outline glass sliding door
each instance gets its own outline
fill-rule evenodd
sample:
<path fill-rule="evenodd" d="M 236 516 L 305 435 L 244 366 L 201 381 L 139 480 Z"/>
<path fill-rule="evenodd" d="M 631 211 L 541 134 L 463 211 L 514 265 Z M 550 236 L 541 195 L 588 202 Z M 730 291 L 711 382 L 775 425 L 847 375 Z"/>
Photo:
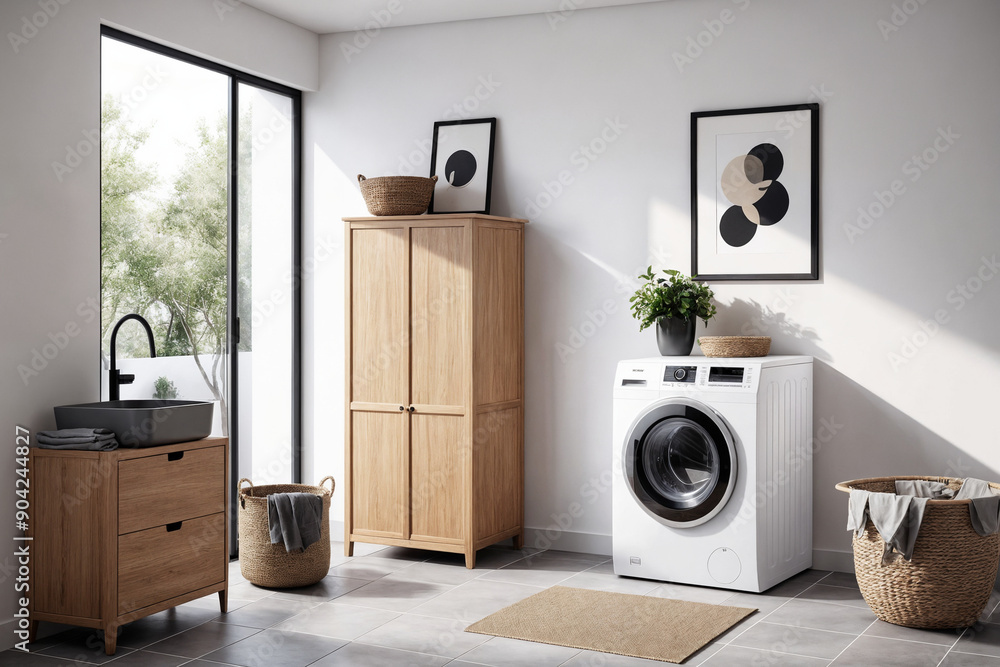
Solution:
<path fill-rule="evenodd" d="M 144 330 L 131 321 L 117 333 L 118 369 L 136 377 L 133 384 L 121 387 L 121 398 L 173 398 L 215 401 L 215 434 L 230 437 L 230 505 L 235 508 L 237 480 L 248 476 L 255 484 L 300 482 L 300 329 L 301 93 L 295 90 L 106 26 L 102 26 L 101 221 L 102 247 L 102 397 L 106 399 L 110 331 L 122 316 L 136 312 L 150 322 L 158 358 L 150 359 Z M 231 555 L 237 555 L 236 511 L 231 512 Z"/>
<path fill-rule="evenodd" d="M 287 483 L 297 476 L 296 446 L 297 363 L 294 357 L 297 321 L 295 231 L 297 180 L 293 98 L 238 81 L 235 90 L 238 133 L 236 169 L 237 196 L 235 200 L 237 225 L 235 281 L 237 289 L 239 396 L 239 476 L 251 478 L 255 484 Z"/>

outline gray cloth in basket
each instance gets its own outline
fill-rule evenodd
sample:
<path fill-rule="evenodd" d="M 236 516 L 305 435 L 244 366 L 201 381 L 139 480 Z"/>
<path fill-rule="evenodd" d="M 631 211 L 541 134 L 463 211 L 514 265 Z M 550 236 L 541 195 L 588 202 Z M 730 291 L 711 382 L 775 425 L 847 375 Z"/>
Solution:
<path fill-rule="evenodd" d="M 920 498 L 939 499 L 951 499 L 955 492 L 949 488 L 947 484 L 939 482 L 924 480 L 895 480 L 896 495 L 908 495 Z"/>
<path fill-rule="evenodd" d="M 1000 527 L 1000 499 L 986 481 L 967 477 L 955 497 L 956 501 L 967 499 L 971 501 L 969 506 L 970 520 L 973 527 L 980 536 L 987 536 L 996 533 Z"/>
<path fill-rule="evenodd" d="M 911 559 L 928 499 L 905 495 L 900 496 L 890 493 L 875 493 L 859 490 L 852 490 L 850 494 L 848 529 L 853 529 L 859 538 L 863 533 L 866 521 L 869 517 L 885 543 L 882 564 L 890 563 L 897 553 L 907 560 Z"/>
<path fill-rule="evenodd" d="M 315 494 L 297 492 L 272 494 L 267 496 L 268 506 L 268 521 L 271 543 L 276 544 L 283 543 L 288 553 L 303 551 L 320 539 L 323 503 L 321 498 Z"/>

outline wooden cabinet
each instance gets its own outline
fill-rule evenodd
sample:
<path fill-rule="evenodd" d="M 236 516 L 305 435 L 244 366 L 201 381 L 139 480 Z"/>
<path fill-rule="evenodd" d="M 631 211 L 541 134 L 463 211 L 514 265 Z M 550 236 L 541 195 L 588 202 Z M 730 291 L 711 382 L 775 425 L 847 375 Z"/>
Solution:
<path fill-rule="evenodd" d="M 524 220 L 472 214 L 347 218 L 346 356 L 346 471 L 345 550 L 351 556 L 355 541 L 464 553 L 468 567 L 474 567 L 476 550 L 510 537 L 519 547 L 523 539 L 523 257 Z"/>
<path fill-rule="evenodd" d="M 222 612 L 226 612 L 228 583 L 228 522 L 227 517 L 228 439 L 210 438 L 204 440 L 155 447 L 104 452 L 31 448 L 29 457 L 30 547 L 30 612 L 32 640 L 40 620 L 103 629 L 107 655 L 115 654 L 118 626 L 217 591 Z"/>

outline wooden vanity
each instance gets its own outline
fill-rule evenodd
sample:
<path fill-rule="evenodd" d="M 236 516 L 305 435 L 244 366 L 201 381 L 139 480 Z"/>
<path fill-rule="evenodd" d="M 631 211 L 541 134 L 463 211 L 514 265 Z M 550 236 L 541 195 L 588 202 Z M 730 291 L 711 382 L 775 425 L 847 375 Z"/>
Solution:
<path fill-rule="evenodd" d="M 35 638 L 39 620 L 104 629 L 106 654 L 114 655 L 119 626 L 217 591 L 222 613 L 227 611 L 228 571 L 228 438 L 208 438 L 197 441 L 137 449 L 122 449 L 106 452 L 31 448 L 29 456 L 29 530 L 31 557 L 29 601 L 31 640 Z"/>

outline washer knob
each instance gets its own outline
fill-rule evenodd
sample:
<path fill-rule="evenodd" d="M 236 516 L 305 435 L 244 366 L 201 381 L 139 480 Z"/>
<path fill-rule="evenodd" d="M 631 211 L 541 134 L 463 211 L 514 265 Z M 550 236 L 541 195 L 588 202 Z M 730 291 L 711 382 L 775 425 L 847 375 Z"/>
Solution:
<path fill-rule="evenodd" d="M 687 370 L 683 368 L 676 368 L 673 374 L 674 379 L 678 381 L 683 381 L 687 376 Z"/>

